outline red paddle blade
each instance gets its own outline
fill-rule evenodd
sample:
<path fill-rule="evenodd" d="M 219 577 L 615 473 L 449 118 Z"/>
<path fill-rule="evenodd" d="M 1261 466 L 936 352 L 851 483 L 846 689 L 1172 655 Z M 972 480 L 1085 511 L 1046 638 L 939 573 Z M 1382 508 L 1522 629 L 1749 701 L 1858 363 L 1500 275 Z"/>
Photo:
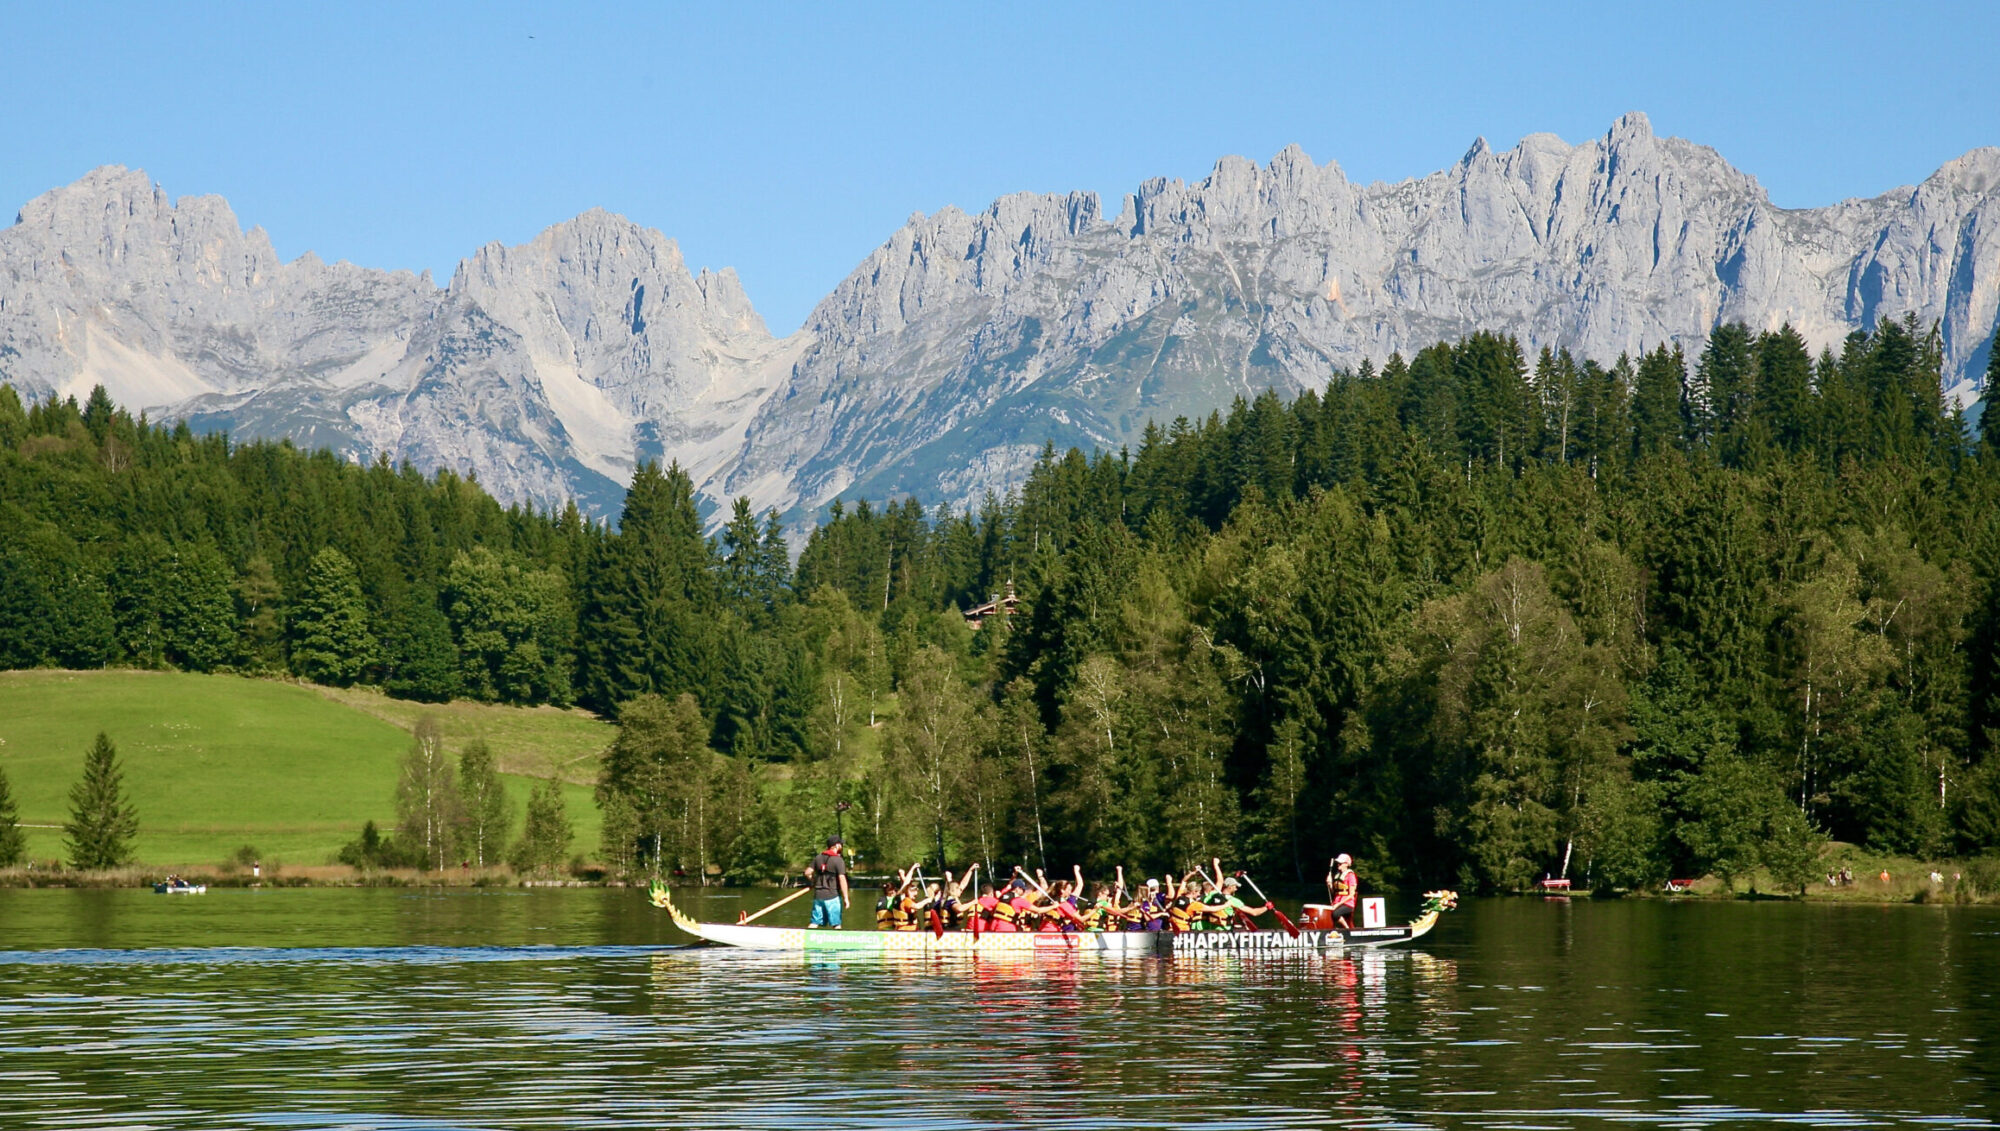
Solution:
<path fill-rule="evenodd" d="M 942 938 L 944 931 L 942 919 L 940 915 L 936 910 L 931 910 L 928 916 L 930 926 L 934 934 L 938 938 Z"/>
<path fill-rule="evenodd" d="M 1300 930 L 1293 922 L 1273 905 L 1272 912 L 1291 937 L 1296 938 L 1300 936 Z"/>

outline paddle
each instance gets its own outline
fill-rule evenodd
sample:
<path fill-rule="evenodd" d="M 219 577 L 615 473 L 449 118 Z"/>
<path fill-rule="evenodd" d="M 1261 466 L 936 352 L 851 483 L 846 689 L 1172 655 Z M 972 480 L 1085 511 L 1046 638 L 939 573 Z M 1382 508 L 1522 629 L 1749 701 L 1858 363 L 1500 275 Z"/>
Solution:
<path fill-rule="evenodd" d="M 1071 908 L 1067 904 L 1055 899 L 1048 889 L 1036 880 L 1028 875 L 1020 868 L 1016 868 L 1016 875 L 1027 882 L 1033 887 L 1059 911 L 1075 923 L 1081 930 L 1087 926 L 1082 918 Z"/>
<path fill-rule="evenodd" d="M 739 925 L 748 923 L 812 890 L 809 885 L 801 888 L 756 912 L 748 915 L 739 912 Z"/>
<path fill-rule="evenodd" d="M 1276 908 L 1274 903 L 1264 894 L 1252 878 L 1246 872 L 1240 871 L 1235 875 L 1246 882 L 1277 918 L 1280 923 L 1292 938 L 1300 937 L 1300 930 L 1282 911 Z"/>

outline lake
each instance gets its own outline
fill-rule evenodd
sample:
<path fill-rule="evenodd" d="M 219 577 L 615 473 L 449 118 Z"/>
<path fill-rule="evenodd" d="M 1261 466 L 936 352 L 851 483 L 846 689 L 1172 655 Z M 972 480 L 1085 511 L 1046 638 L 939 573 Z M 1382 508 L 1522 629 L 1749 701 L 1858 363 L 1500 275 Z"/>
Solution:
<path fill-rule="evenodd" d="M 1759 903 L 1468 900 L 1415 948 L 1334 957 L 1222 956 L 1112 960 L 769 956 L 691 947 L 636 890 L 262 889 L 171 898 L 138 891 L 0 891 L 0 1128 L 412 1129 L 616 1126 L 729 1128 L 1134 1127 L 1693 1127 L 1740 1124 L 1993 1126 L 2000 1067 L 2000 909 Z M 730 919 L 771 892 L 687 892 L 676 898 L 703 917 Z M 797 903 L 773 918 L 804 922 Z"/>

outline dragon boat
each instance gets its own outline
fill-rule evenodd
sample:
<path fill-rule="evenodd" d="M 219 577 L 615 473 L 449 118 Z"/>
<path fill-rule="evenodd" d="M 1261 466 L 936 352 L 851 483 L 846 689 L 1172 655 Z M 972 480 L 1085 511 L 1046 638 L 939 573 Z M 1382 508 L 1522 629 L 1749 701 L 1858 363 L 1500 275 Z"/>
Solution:
<path fill-rule="evenodd" d="M 675 905 L 666 886 L 656 880 L 649 893 L 653 905 L 667 912 L 679 929 L 709 943 L 753 950 L 787 952 L 856 952 L 995 955 L 1083 955 L 1128 956 L 1228 953 L 1323 952 L 1391 946 L 1412 942 L 1432 930 L 1442 913 L 1456 906 L 1456 893 L 1446 891 L 1428 892 L 1420 916 L 1406 925 L 1349 929 L 1303 925 L 1296 930 L 1124 931 L 1011 932 L 955 930 L 886 931 L 874 929 L 818 929 L 696 921 Z"/>

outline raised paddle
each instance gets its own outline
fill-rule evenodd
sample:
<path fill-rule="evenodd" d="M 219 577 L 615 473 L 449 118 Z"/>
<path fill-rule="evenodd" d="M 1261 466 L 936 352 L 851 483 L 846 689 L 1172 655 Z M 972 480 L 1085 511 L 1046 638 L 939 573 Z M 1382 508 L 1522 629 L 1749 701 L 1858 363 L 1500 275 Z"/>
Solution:
<path fill-rule="evenodd" d="M 1300 937 L 1300 930 L 1282 911 L 1276 908 L 1274 903 L 1266 896 L 1246 872 L 1240 871 L 1235 874 L 1250 886 L 1257 895 L 1273 913 L 1281 924 L 1291 937 L 1296 938 Z"/>
<path fill-rule="evenodd" d="M 1029 876 L 1021 869 L 1017 868 L 1016 873 L 1033 887 L 1059 911 L 1075 923 L 1080 928 L 1085 928 L 1087 924 L 1069 905 L 1058 900 L 1050 893 L 1048 889 L 1035 879 Z"/>
<path fill-rule="evenodd" d="M 748 923 L 812 890 L 810 885 L 802 887 L 790 894 L 752 914 L 745 915 L 739 911 L 739 925 Z"/>

